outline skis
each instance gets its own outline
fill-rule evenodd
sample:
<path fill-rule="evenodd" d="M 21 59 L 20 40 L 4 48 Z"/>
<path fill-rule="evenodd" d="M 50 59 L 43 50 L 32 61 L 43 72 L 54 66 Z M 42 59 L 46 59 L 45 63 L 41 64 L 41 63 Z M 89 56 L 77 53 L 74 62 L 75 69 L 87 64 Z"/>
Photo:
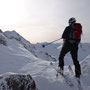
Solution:
<path fill-rule="evenodd" d="M 50 63 L 50 64 L 56 71 L 57 72 L 56 77 L 58 77 L 58 74 L 62 76 L 67 85 L 72 88 L 75 88 L 75 84 L 78 88 L 78 90 L 83 90 L 83 86 L 82 86 L 80 78 L 76 78 L 76 81 L 77 85 L 66 75 L 61 72 L 59 71 L 61 70 L 56 69 L 53 64 L 54 63 Z M 74 76 L 74 73 L 72 68 L 69 64 L 68 68 L 72 76 L 73 74 Z"/>
<path fill-rule="evenodd" d="M 83 90 L 83 87 L 82 87 L 80 79 L 77 79 L 78 86 L 78 90 Z"/>
<path fill-rule="evenodd" d="M 67 84 L 71 87 L 74 87 L 74 85 L 68 77 L 62 73 L 57 71 L 64 79 Z"/>
<path fill-rule="evenodd" d="M 74 85 L 70 79 L 65 75 L 59 71 L 59 70 L 54 67 L 52 63 L 49 64 L 56 70 L 56 73 L 57 71 L 56 77 L 58 77 L 58 74 L 62 76 L 64 79 L 67 85 L 71 87 L 74 87 Z"/>
<path fill-rule="evenodd" d="M 83 87 L 81 83 L 80 78 L 75 78 L 77 79 L 78 89 L 79 90 L 83 90 Z M 70 65 L 69 64 L 68 68 L 72 75 L 74 75 L 74 73 Z"/>

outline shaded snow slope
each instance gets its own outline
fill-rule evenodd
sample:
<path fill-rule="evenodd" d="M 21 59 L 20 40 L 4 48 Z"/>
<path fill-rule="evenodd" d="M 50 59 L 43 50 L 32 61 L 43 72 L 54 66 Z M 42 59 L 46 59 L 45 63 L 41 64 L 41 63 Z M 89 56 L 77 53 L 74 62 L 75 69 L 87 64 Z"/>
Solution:
<path fill-rule="evenodd" d="M 23 47 L 23 45 L 22 45 L 15 40 L 11 41 L 11 39 L 8 43 L 8 46 L 6 46 L 0 45 L 0 52 L 1 50 L 0 54 L 1 58 L 0 56 L 0 73 L 8 72 L 11 71 L 9 72 L 14 71 L 14 72 L 21 68 L 24 64 L 28 63 L 32 57 L 34 57 L 30 52 Z"/>
<path fill-rule="evenodd" d="M 51 60 L 55 61 L 56 59 L 52 56 L 48 54 L 48 53 L 43 51 L 43 52 L 39 50 L 36 49 L 35 46 L 25 39 L 15 31 L 14 30 L 12 31 L 7 31 L 2 33 L 9 39 L 18 41 L 21 45 L 23 45 L 25 49 L 29 50 L 33 55 L 39 58 L 46 59 L 47 57 L 47 60 Z"/>
<path fill-rule="evenodd" d="M 34 53 L 34 49 L 35 49 L 34 45 L 33 45 L 28 41 L 25 39 L 15 31 L 14 30 L 12 31 L 7 31 L 3 33 L 8 39 L 14 39 L 18 41 L 27 49 L 31 52 Z"/>

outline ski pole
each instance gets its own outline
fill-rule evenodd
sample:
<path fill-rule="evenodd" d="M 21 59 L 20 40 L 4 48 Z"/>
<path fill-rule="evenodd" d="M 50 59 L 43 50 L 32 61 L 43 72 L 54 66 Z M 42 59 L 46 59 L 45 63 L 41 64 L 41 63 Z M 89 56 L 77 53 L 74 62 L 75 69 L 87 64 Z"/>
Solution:
<path fill-rule="evenodd" d="M 42 47 L 48 46 L 48 45 L 52 44 L 52 43 L 62 39 L 63 38 L 60 38 L 58 39 L 46 44 L 47 45 L 42 45 Z"/>

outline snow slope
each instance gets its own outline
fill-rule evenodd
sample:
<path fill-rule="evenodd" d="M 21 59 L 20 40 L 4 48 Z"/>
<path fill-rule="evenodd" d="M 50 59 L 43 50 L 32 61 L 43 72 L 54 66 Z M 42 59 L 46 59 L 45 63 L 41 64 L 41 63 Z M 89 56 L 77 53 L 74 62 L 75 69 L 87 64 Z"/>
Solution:
<path fill-rule="evenodd" d="M 73 74 L 70 73 L 68 69 L 68 65 L 71 65 L 74 72 L 73 62 L 72 64 L 71 56 L 68 54 L 66 55 L 65 60 L 66 64 L 65 66 L 65 70 L 64 72 L 67 76 L 72 82 L 75 85 L 74 88 L 69 87 L 66 83 L 64 79 L 60 76 L 59 75 L 57 79 L 56 76 L 56 72 L 55 68 L 57 68 L 58 64 L 58 56 L 60 51 L 61 45 L 59 48 L 56 46 L 48 46 L 44 48 L 41 47 L 41 45 L 37 46 L 30 43 L 17 33 L 14 31 L 9 31 L 1 33 L 0 32 L 0 36 L 3 36 L 5 41 L 6 41 L 7 45 L 7 46 L 1 43 L 0 46 L 0 74 L 3 74 L 8 72 L 13 73 L 17 73 L 30 74 L 34 79 L 36 83 L 36 85 L 39 90 L 72 90 L 78 90 L 76 79 Z M 89 51 L 90 44 L 82 44 L 83 46 L 83 48 L 80 48 L 79 51 L 79 58 L 81 65 L 82 69 L 81 84 L 83 85 L 83 89 L 86 90 L 90 90 L 90 49 Z M 50 64 L 52 61 L 53 65 Z M 55 57 L 55 61 L 54 59 Z M 14 38 L 11 38 L 12 37 Z M 3 38 L 2 39 L 3 41 Z"/>

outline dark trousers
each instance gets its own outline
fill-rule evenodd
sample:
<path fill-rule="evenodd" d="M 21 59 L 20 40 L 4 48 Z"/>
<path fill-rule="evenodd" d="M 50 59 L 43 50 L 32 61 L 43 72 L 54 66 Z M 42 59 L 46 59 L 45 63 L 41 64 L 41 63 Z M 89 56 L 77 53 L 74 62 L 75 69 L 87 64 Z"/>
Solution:
<path fill-rule="evenodd" d="M 72 57 L 73 62 L 75 67 L 75 72 L 76 76 L 80 75 L 81 74 L 81 70 L 79 62 L 77 58 L 78 56 L 78 44 L 70 44 L 69 42 L 65 42 L 61 50 L 61 52 L 59 58 L 59 64 L 60 68 L 62 68 L 63 70 L 64 64 L 64 57 L 69 51 Z"/>

